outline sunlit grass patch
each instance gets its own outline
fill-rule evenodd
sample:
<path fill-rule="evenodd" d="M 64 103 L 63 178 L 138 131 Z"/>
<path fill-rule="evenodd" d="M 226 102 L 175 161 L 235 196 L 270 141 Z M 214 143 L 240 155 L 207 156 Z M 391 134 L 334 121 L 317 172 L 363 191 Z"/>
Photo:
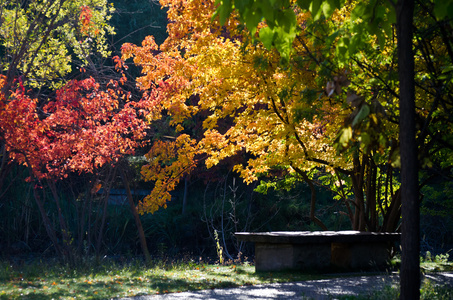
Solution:
<path fill-rule="evenodd" d="M 321 277 L 300 273 L 289 272 L 267 273 L 255 273 L 254 267 L 249 265 L 231 265 L 227 266 L 187 262 L 175 262 L 167 263 L 157 262 L 153 267 L 147 267 L 138 260 L 127 264 L 119 264 L 108 260 L 100 264 L 86 264 L 73 268 L 59 264 L 46 262 L 35 262 L 28 264 L 13 265 L 6 262 L 0 263 L 0 299 L 102 299 L 153 294 L 160 294 L 193 290 L 221 288 L 277 282 L 284 282 L 316 279 Z"/>
<path fill-rule="evenodd" d="M 101 262 L 87 261 L 74 268 L 51 261 L 13 264 L 8 262 L 0 262 L 0 299 L 104 299 L 168 293 L 261 284 L 312 280 L 334 277 L 317 274 L 309 274 L 298 272 L 255 272 L 255 267 L 247 264 L 233 264 L 226 266 L 190 261 L 156 261 L 153 266 L 147 266 L 139 260 L 135 260 L 128 263 L 119 263 L 109 260 L 105 260 Z M 452 288 L 437 286 L 427 281 L 422 287 L 422 299 L 452 299 Z M 361 298 L 348 297 L 340 299 L 392 299 L 399 294 L 399 289 L 390 287 L 386 290 L 375 294 L 369 294 Z M 442 265 L 452 266 L 451 262 L 441 261 Z"/>

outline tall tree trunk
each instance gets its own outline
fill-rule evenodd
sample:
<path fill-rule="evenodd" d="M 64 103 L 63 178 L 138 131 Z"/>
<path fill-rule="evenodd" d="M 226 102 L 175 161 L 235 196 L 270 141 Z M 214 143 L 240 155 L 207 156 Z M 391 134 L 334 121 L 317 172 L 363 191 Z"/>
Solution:
<path fill-rule="evenodd" d="M 402 203 L 402 257 L 400 277 L 401 283 L 401 299 L 420 299 L 420 268 L 419 255 L 420 247 L 419 236 L 420 226 L 419 221 L 420 217 L 418 195 L 418 168 L 417 151 L 415 135 L 415 93 L 414 70 L 414 56 L 412 48 L 413 28 L 414 0 L 398 0 L 396 9 L 397 13 L 397 30 L 398 52 L 399 75 L 400 87 L 400 147 L 402 179 L 401 191 Z"/>
<path fill-rule="evenodd" d="M 187 210 L 187 205 L 188 191 L 189 181 L 189 177 L 187 174 L 184 180 L 184 191 L 183 200 L 182 211 L 182 215 L 185 215 Z"/>
<path fill-rule="evenodd" d="M 355 209 L 353 227 L 354 230 L 365 231 L 367 223 L 365 214 L 366 214 L 364 199 L 364 188 L 365 168 L 367 159 L 365 153 L 362 157 L 362 161 L 361 162 L 358 153 L 353 159 L 353 168 L 354 172 L 351 175 L 352 184 L 355 197 Z"/>
<path fill-rule="evenodd" d="M 366 195 L 367 195 L 366 200 L 366 209 L 369 222 L 368 230 L 372 232 L 376 231 L 378 227 L 377 210 L 376 212 L 377 202 L 377 184 L 376 186 L 377 178 L 377 168 L 374 162 L 372 157 L 370 156 L 368 160 L 367 170 L 366 174 L 367 178 Z"/>
<path fill-rule="evenodd" d="M 398 189 L 395 194 L 391 195 L 391 203 L 387 210 L 383 220 L 382 231 L 387 232 L 394 232 L 397 230 L 401 215 L 401 189 Z"/>
<path fill-rule="evenodd" d="M 74 249 L 73 249 L 71 233 L 68 228 L 66 221 L 61 208 L 60 200 L 55 182 L 56 181 L 52 179 L 48 179 L 47 182 L 53 196 L 57 209 L 58 218 L 60 226 L 61 235 L 63 239 L 64 255 L 65 259 L 69 264 L 73 265 L 75 264 Z"/>
<path fill-rule="evenodd" d="M 10 187 L 12 187 L 15 183 L 17 179 L 21 177 L 21 175 L 22 171 L 19 171 L 16 164 L 11 163 L 10 160 L 8 151 L 6 150 L 6 146 L 4 143 L 0 143 L 0 198 L 0 202 L 5 194 L 6 194 Z M 4 186 L 7 180 L 6 179 L 13 169 L 13 166 L 16 166 L 17 171 L 15 176 L 9 180 L 7 186 Z M 4 199 L 5 202 L 8 199 Z"/>
<path fill-rule="evenodd" d="M 88 249 L 89 245 L 84 245 L 84 241 L 88 243 L 85 239 L 86 235 L 85 228 L 86 223 L 87 223 L 85 215 L 87 212 L 87 206 L 89 201 L 91 201 L 91 195 L 88 191 L 87 194 L 84 198 L 83 203 L 81 206 L 81 210 L 79 220 L 79 224 L 78 243 L 77 252 L 82 254 L 84 255 L 88 254 Z M 82 251 L 82 247 L 84 247 L 83 252 Z M 90 224 L 88 224 L 89 228 Z"/>
<path fill-rule="evenodd" d="M 55 248 L 57 254 L 60 258 L 64 259 L 63 252 L 58 242 L 58 241 L 55 230 L 52 225 L 48 216 L 45 210 L 44 205 L 40 197 L 38 191 L 39 187 L 36 183 L 36 185 L 33 189 L 34 194 L 34 198 L 40 212 L 47 233 Z"/>
<path fill-rule="evenodd" d="M 92 209 L 93 201 L 93 196 L 90 194 L 89 198 L 88 196 L 87 198 L 89 202 L 88 203 L 88 208 L 87 215 L 88 213 L 87 230 L 87 242 L 86 255 L 89 255 L 92 245 L 92 230 L 91 230 L 93 226 L 92 225 L 92 215 L 93 207 Z"/>
<path fill-rule="evenodd" d="M 121 165 L 120 167 L 119 165 L 119 169 L 122 180 L 126 190 L 130 208 L 136 223 L 137 228 L 140 242 L 143 254 L 144 254 L 146 263 L 149 265 L 151 262 L 151 257 L 148 249 L 144 232 L 142 224 L 139 216 L 138 211 L 134 203 L 130 188 L 130 186 L 124 170 Z"/>
<path fill-rule="evenodd" d="M 3 194 L 2 189 L 6 176 L 7 172 L 5 170 L 6 165 L 7 167 L 8 158 L 8 154 L 6 150 L 6 147 L 4 143 L 1 143 L 0 146 L 0 199 L 2 194 Z"/>
<path fill-rule="evenodd" d="M 320 227 L 322 230 L 327 231 L 328 229 L 326 225 L 318 218 L 315 215 L 316 200 L 317 200 L 316 190 L 314 185 L 313 182 L 304 171 L 297 167 L 292 166 L 296 171 L 299 175 L 301 175 L 304 181 L 309 185 L 311 192 L 310 214 L 310 220 Z"/>
<path fill-rule="evenodd" d="M 98 260 L 101 252 L 101 244 L 103 240 L 104 229 L 106 221 L 108 205 L 108 200 L 110 196 L 110 193 L 112 185 L 115 179 L 116 173 L 116 169 L 115 167 L 112 171 L 111 168 L 108 172 L 106 180 L 106 184 L 104 188 L 104 200 L 102 212 L 103 212 L 101 222 L 97 239 L 96 244 L 96 255 Z"/>

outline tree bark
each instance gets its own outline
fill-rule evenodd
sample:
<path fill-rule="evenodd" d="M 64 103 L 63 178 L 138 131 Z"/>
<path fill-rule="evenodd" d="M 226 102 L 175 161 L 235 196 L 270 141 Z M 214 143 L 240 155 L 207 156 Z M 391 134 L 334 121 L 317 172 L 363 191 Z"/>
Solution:
<path fill-rule="evenodd" d="M 55 179 L 47 179 L 47 182 L 53 196 L 57 209 L 58 218 L 60 226 L 60 230 L 64 249 L 64 257 L 67 263 L 71 265 L 75 265 L 75 261 L 73 245 L 72 240 L 71 233 L 68 228 L 68 226 L 62 211 L 60 203 L 60 200 L 55 182 Z"/>
<path fill-rule="evenodd" d="M 385 232 L 394 232 L 397 230 L 401 215 L 401 189 L 397 190 L 395 194 L 391 195 L 391 203 L 387 210 L 386 215 L 385 213 L 383 223 L 382 227 L 382 231 Z"/>
<path fill-rule="evenodd" d="M 327 231 L 328 229 L 326 225 L 318 218 L 315 215 L 315 210 L 317 198 L 316 194 L 316 190 L 314 185 L 313 182 L 304 171 L 299 168 L 292 166 L 296 171 L 299 175 L 301 175 L 303 179 L 309 186 L 311 191 L 310 212 L 310 220 L 320 227 L 322 230 Z"/>
<path fill-rule="evenodd" d="M 372 157 L 370 156 L 368 161 L 367 172 L 367 186 L 366 190 L 367 196 L 367 213 L 369 221 L 368 231 L 374 232 L 378 229 L 379 221 L 377 217 L 377 209 L 376 211 L 377 203 L 377 168 L 374 162 Z"/>
<path fill-rule="evenodd" d="M 400 299 L 420 299 L 420 268 L 419 255 L 420 247 L 419 236 L 420 226 L 419 221 L 420 217 L 418 195 L 418 167 L 415 124 L 415 92 L 414 69 L 414 56 L 412 48 L 413 28 L 414 0 L 398 0 L 396 9 L 397 13 L 397 30 L 398 52 L 399 75 L 400 89 L 400 141 L 401 171 L 402 183 L 401 187 L 402 215 L 402 237 L 401 241 L 402 249 L 402 258 L 400 275 L 401 285 L 401 290 Z"/>
<path fill-rule="evenodd" d="M 104 194 L 102 214 L 102 218 L 96 243 L 96 256 L 99 260 L 100 257 L 101 251 L 101 246 L 103 239 L 104 229 L 106 221 L 107 216 L 108 204 L 108 200 L 110 196 L 110 193 L 112 185 L 115 179 L 116 173 L 116 168 L 113 168 L 113 170 L 109 170 L 106 180 L 106 184 L 104 189 L 105 193 Z"/>
<path fill-rule="evenodd" d="M 182 211 L 182 215 L 184 215 L 186 214 L 187 206 L 188 191 L 189 181 L 188 175 L 187 174 L 184 180 L 184 189 L 183 202 Z"/>
<path fill-rule="evenodd" d="M 55 248 L 57 255 L 62 259 L 64 259 L 63 251 L 59 245 L 55 230 L 53 227 L 45 210 L 44 205 L 39 195 L 37 190 L 41 187 L 36 183 L 34 189 L 33 187 L 34 198 L 41 214 L 46 231 Z"/>
<path fill-rule="evenodd" d="M 130 188 L 130 186 L 125 173 L 125 172 L 120 165 L 119 168 L 120 174 L 127 192 L 127 196 L 129 203 L 131 211 L 135 220 L 139 236 L 139 238 L 143 254 L 144 254 L 146 264 L 150 265 L 151 261 L 151 257 L 148 249 L 144 232 L 142 224 L 139 216 L 138 211 L 134 203 Z"/>

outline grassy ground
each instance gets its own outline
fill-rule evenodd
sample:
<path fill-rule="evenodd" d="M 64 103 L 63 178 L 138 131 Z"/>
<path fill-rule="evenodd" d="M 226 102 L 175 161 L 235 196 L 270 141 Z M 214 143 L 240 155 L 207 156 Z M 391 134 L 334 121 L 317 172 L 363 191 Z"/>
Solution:
<path fill-rule="evenodd" d="M 151 267 L 146 267 L 139 261 L 120 264 L 110 261 L 100 264 L 85 264 L 77 268 L 71 268 L 57 264 L 36 262 L 30 264 L 14 265 L 4 262 L 0 264 L 0 299 L 106 299 L 114 297 L 120 297 L 178 292 L 192 290 L 220 288 L 267 283 L 297 281 L 322 278 L 320 276 L 297 273 L 268 273 L 256 274 L 253 266 L 233 264 L 229 266 L 212 265 L 191 262 L 161 263 Z"/>
<path fill-rule="evenodd" d="M 0 299 L 106 299 L 120 297 L 178 292 L 192 290 L 233 287 L 235 286 L 320 279 L 326 277 L 319 274 L 308 274 L 292 272 L 264 273 L 255 273 L 254 267 L 246 264 L 224 266 L 200 263 L 189 261 L 170 263 L 159 262 L 150 267 L 145 267 L 139 260 L 126 263 L 105 260 L 101 263 L 87 261 L 74 268 L 49 261 L 45 262 L 39 262 L 12 264 L 8 262 L 0 262 Z M 423 285 L 422 292 L 422 299 L 452 299 L 453 289 L 436 287 L 428 282 Z M 424 270 L 453 270 L 453 263 L 429 261 L 422 264 Z M 375 299 L 397 299 L 399 290 L 390 288 L 377 294 Z M 347 297 L 343 299 L 362 299 L 358 297 Z M 369 295 L 363 299 L 370 299 Z"/>
<path fill-rule="evenodd" d="M 451 287 L 434 285 L 431 281 L 425 281 L 422 285 L 420 292 L 420 300 L 449 300 L 453 299 L 453 288 Z M 400 298 L 400 293 L 398 288 L 387 286 L 384 290 L 376 291 L 372 291 L 371 293 L 361 296 L 343 296 L 337 297 L 334 299 L 343 300 L 394 300 Z"/>

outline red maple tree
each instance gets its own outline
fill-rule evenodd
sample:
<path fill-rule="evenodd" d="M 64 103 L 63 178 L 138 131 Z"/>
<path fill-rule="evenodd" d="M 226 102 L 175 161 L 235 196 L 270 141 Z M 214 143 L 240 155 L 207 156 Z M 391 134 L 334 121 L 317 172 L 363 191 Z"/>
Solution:
<path fill-rule="evenodd" d="M 52 96 L 45 99 L 38 99 L 31 96 L 32 92 L 26 90 L 21 78 L 16 79 L 11 90 L 6 93 L 0 93 L 0 140 L 7 152 L 10 160 L 23 165 L 29 169 L 29 181 L 33 182 L 35 199 L 45 224 L 51 224 L 45 210 L 40 190 L 46 182 L 50 189 L 57 207 L 60 227 L 59 233 L 63 241 L 62 245 L 58 241 L 58 232 L 51 226 L 46 226 L 47 232 L 57 251 L 62 257 L 72 259 L 71 237 L 60 208 L 60 202 L 55 183 L 72 173 L 92 172 L 106 164 L 115 164 L 124 156 L 133 154 L 136 148 L 142 145 L 146 135 L 147 123 L 140 115 L 143 110 L 143 105 L 131 100 L 130 93 L 125 92 L 120 86 L 125 80 L 124 76 L 118 81 L 112 80 L 103 86 L 90 77 L 79 81 L 75 80 L 69 82 Z M 0 75 L 0 91 L 6 83 L 6 77 Z M 123 64 L 117 58 L 117 68 Z"/>

